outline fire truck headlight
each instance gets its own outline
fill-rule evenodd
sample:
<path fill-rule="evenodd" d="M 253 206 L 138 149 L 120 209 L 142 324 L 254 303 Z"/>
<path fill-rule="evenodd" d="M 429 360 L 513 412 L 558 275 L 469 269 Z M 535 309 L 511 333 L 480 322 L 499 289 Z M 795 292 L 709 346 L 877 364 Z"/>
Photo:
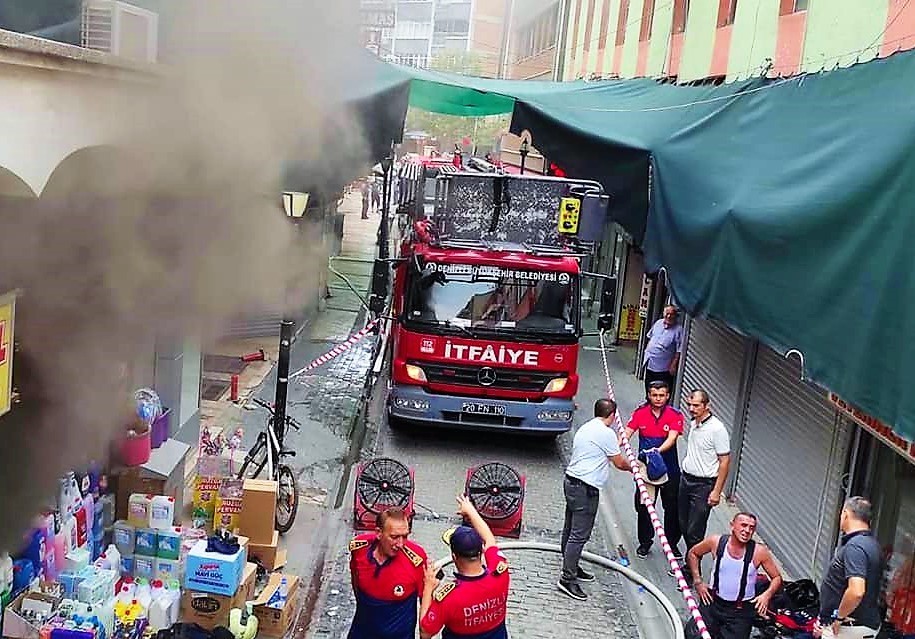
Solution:
<path fill-rule="evenodd" d="M 407 376 L 411 379 L 420 382 L 426 382 L 427 380 L 425 373 L 421 367 L 415 365 L 407 364 L 406 369 Z"/>
<path fill-rule="evenodd" d="M 544 392 L 549 393 L 562 391 L 566 386 L 569 378 L 562 377 L 558 377 L 560 378 L 555 378 L 549 381 L 545 388 Z"/>
<path fill-rule="evenodd" d="M 541 412 L 537 415 L 539 421 L 570 421 L 572 417 L 571 411 L 558 411 L 546 410 Z"/>

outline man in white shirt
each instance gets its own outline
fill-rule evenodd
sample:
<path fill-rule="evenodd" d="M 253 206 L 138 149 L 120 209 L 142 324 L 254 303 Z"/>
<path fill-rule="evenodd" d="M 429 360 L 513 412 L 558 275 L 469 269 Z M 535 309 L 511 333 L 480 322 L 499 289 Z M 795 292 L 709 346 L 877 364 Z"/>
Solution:
<path fill-rule="evenodd" d="M 560 591 L 576 600 L 585 600 L 587 596 L 579 585 L 578 581 L 594 581 L 594 576 L 579 568 L 579 562 L 584 546 L 590 538 L 599 505 L 599 490 L 609 478 L 611 462 L 619 470 L 630 471 L 629 464 L 620 451 L 617 431 L 614 427 L 617 405 L 612 399 L 600 399 L 595 403 L 594 410 L 595 417 L 581 426 L 574 436 L 571 456 L 564 482 L 564 492 L 566 504 L 564 525 L 561 541 L 563 560 L 562 574 L 558 586 Z"/>
<path fill-rule="evenodd" d="M 686 401 L 691 418 L 687 444 L 687 452 L 681 464 L 681 473 L 679 497 L 679 518 L 687 552 L 705 538 L 710 510 L 720 503 L 722 491 L 729 471 L 730 461 L 730 444 L 728 432 L 722 421 L 711 413 L 708 393 L 703 390 L 694 390 Z"/>

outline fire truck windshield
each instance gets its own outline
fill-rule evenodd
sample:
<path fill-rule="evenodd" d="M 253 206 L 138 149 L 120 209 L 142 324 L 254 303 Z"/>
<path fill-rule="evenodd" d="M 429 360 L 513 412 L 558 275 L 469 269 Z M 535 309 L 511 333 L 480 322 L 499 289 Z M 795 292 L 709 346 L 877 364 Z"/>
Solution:
<path fill-rule="evenodd" d="M 525 271 L 492 266 L 427 263 L 421 274 L 414 272 L 410 283 L 405 318 L 408 323 L 449 327 L 476 332 L 498 331 L 502 335 L 515 334 L 520 338 L 531 336 L 572 338 L 577 336 L 578 327 L 577 306 L 577 275 L 563 272 L 539 271 Z"/>

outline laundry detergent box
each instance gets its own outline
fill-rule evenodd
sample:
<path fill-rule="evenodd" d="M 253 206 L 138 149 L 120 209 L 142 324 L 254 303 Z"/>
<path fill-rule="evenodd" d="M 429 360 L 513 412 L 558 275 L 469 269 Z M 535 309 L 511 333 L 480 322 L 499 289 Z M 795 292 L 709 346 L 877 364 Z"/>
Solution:
<path fill-rule="evenodd" d="M 207 540 L 199 540 L 191 550 L 186 557 L 184 587 L 190 590 L 228 596 L 233 596 L 241 583 L 244 569 L 247 558 L 247 539 L 243 537 L 238 537 L 240 547 L 238 551 L 230 555 L 217 552 L 208 552 L 207 547 Z"/>

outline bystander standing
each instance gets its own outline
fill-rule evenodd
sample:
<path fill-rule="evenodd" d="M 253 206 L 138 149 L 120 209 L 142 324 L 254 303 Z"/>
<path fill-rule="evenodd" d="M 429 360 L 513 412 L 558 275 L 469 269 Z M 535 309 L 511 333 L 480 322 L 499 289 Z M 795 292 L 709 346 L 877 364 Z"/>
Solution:
<path fill-rule="evenodd" d="M 677 309 L 673 306 L 667 306 L 664 310 L 663 317 L 655 322 L 647 333 L 648 341 L 645 348 L 643 364 L 645 368 L 644 373 L 645 389 L 648 394 L 650 381 L 661 380 L 666 381 L 672 394 L 675 387 L 675 381 L 682 345 L 682 327 L 679 322 Z"/>
<path fill-rule="evenodd" d="M 584 546 L 590 538 L 599 506 L 599 490 L 609 479 L 611 462 L 619 470 L 630 471 L 629 464 L 620 452 L 619 436 L 614 427 L 617 405 L 612 399 L 599 399 L 594 405 L 594 418 L 581 426 L 574 436 L 570 461 L 567 467 L 563 487 L 566 505 L 561 544 L 563 558 L 562 571 L 558 587 L 561 592 L 577 600 L 584 600 L 588 597 L 579 585 L 580 581 L 593 581 L 595 577 L 580 568 L 579 563 Z"/>
<path fill-rule="evenodd" d="M 679 492 L 679 520 L 687 551 L 705 538 L 708 519 L 712 508 L 720 504 L 723 488 L 730 468 L 730 445 L 728 431 L 722 422 L 711 412 L 709 394 L 703 390 L 695 390 L 688 396 L 687 405 L 691 416 L 689 432 L 687 438 L 687 452 L 681 464 L 682 469 Z"/>
<path fill-rule="evenodd" d="M 840 515 L 841 540 L 825 576 L 820 591 L 820 613 L 815 635 L 824 639 L 874 639 L 882 629 L 879 601 L 883 566 L 880 544 L 873 535 L 871 529 L 872 506 L 870 502 L 862 497 L 851 497 L 845 503 Z"/>

